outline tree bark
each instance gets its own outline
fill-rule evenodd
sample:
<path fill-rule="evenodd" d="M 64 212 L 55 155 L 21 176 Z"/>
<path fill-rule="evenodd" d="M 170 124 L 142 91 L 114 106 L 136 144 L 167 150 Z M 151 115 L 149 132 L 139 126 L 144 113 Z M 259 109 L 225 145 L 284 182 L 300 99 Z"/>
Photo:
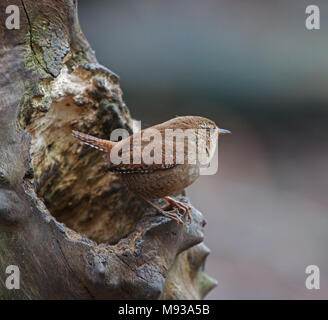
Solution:
<path fill-rule="evenodd" d="M 132 119 L 122 97 L 118 76 L 98 63 L 92 50 L 82 33 L 78 22 L 76 0 L 21 0 L 1 1 L 0 50 L 0 162 L 0 275 L 0 298 L 5 299 L 200 299 L 215 286 L 215 281 L 202 272 L 208 250 L 202 243 L 204 220 L 200 212 L 192 207 L 192 224 L 183 226 L 156 214 L 145 203 L 126 190 L 115 175 L 105 170 L 104 161 L 99 151 L 80 145 L 71 135 L 71 129 L 78 130 L 108 139 L 113 129 L 124 128 L 133 133 Z M 5 285 L 5 270 L 8 265 L 18 265 L 21 277 L 19 290 L 8 290 Z M 5 25 L 5 7 L 15 4 L 20 9 L 20 28 L 8 30 Z M 180 195 L 181 200 L 188 201 L 184 196 Z"/>

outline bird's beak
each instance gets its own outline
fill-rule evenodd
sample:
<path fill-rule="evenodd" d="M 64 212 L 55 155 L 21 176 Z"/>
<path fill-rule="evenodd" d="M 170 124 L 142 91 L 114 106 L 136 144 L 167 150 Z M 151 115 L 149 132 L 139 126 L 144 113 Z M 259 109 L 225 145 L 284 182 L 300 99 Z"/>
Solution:
<path fill-rule="evenodd" d="M 231 131 L 224 129 L 218 128 L 218 135 L 232 134 Z"/>

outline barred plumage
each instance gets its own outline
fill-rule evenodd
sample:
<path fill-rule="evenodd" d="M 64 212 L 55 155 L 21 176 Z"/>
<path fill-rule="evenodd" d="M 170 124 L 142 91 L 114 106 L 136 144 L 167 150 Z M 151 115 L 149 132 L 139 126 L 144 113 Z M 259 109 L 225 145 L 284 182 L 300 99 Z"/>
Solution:
<path fill-rule="evenodd" d="M 76 131 L 72 130 L 72 135 L 84 143 L 94 148 L 95 148 L 104 152 L 110 152 L 110 151 L 114 144 L 114 142 L 108 140 L 100 139 L 96 137 Z"/>

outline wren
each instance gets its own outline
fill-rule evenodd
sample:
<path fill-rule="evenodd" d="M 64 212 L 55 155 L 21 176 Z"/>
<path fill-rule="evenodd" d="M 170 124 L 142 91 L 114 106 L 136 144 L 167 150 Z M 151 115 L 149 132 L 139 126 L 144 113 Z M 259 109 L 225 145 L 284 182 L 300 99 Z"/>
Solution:
<path fill-rule="evenodd" d="M 182 214 L 186 214 L 191 222 L 190 207 L 183 203 L 174 199 L 170 196 L 177 194 L 190 185 L 199 177 L 202 163 L 208 163 L 213 155 L 216 147 L 218 134 L 230 134 L 229 130 L 221 129 L 212 121 L 204 117 L 192 116 L 183 116 L 174 118 L 165 122 L 143 130 L 116 142 L 102 139 L 76 131 L 72 131 L 72 135 L 84 143 L 106 153 L 106 158 L 109 165 L 109 171 L 119 175 L 122 181 L 128 189 L 143 199 L 161 214 L 183 224 L 179 214 L 181 209 Z M 163 198 L 169 203 L 161 208 L 150 200 Z M 148 157 L 144 157 L 146 153 L 150 150 Z"/>

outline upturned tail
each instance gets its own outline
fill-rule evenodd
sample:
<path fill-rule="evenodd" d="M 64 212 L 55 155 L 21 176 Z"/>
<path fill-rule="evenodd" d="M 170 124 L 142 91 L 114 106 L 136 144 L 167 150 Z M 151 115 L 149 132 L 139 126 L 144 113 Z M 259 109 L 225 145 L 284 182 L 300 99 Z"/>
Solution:
<path fill-rule="evenodd" d="M 102 151 L 105 152 L 110 152 L 110 151 L 114 144 L 114 142 L 108 140 L 100 139 L 96 137 L 73 130 L 72 133 L 73 136 L 81 141 L 85 144 Z"/>

